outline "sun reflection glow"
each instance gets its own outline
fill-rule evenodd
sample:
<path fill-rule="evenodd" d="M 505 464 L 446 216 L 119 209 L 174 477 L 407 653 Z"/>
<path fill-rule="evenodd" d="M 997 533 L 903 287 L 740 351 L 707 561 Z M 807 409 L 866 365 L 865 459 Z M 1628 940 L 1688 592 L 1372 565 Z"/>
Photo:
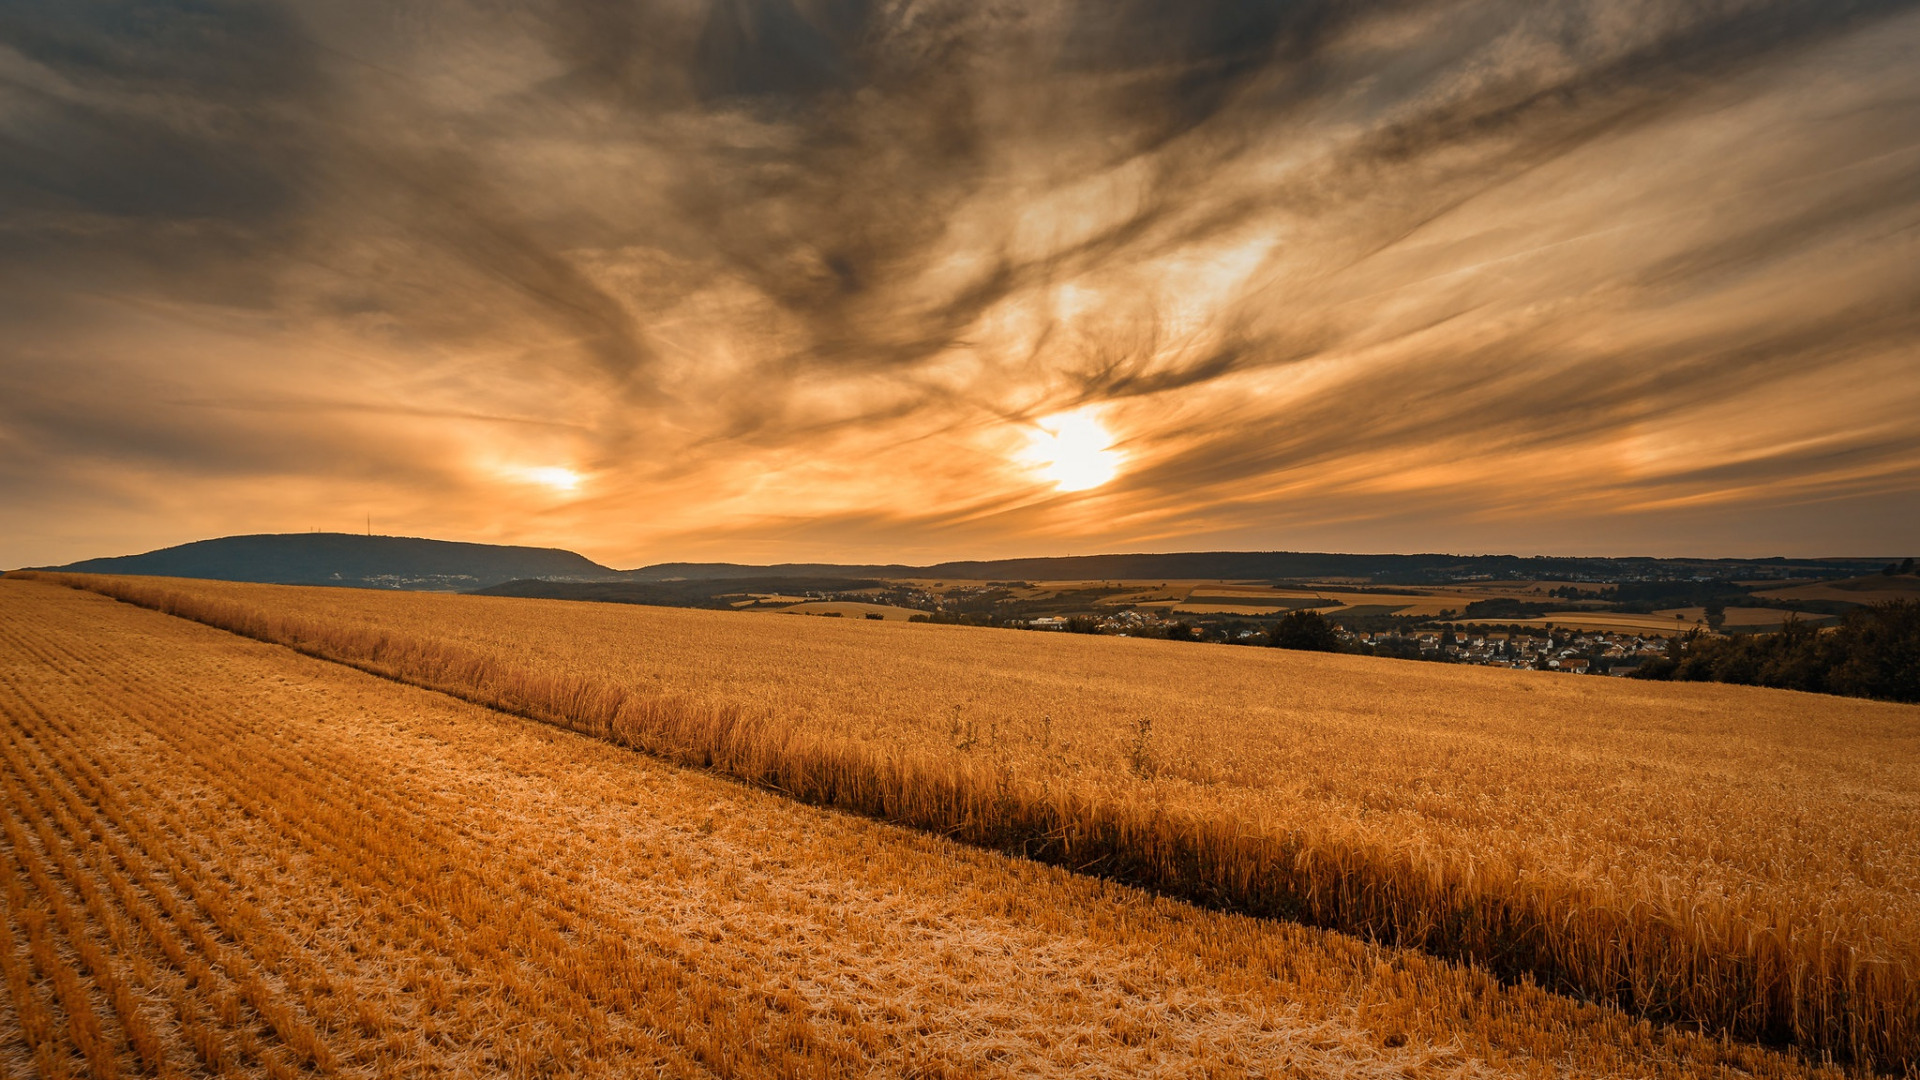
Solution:
<path fill-rule="evenodd" d="M 1058 492 L 1074 492 L 1092 489 L 1108 483 L 1118 475 L 1124 457 L 1111 447 L 1115 439 L 1101 421 L 1096 409 L 1084 408 L 1043 418 L 1029 434 L 1029 444 L 1019 460 L 1053 483 Z"/>

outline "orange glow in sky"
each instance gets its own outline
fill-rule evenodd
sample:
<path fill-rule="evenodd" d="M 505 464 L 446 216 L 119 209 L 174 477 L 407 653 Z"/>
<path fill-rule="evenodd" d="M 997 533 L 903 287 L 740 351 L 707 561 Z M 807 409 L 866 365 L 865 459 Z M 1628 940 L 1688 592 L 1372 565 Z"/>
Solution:
<path fill-rule="evenodd" d="M 895 562 L 1154 550 L 1432 551 L 1608 555 L 1898 556 L 1920 529 L 1920 64 L 1920 9 L 1901 3 L 1417 0 L 1388 4 L 1141 0 L 858 4 L 747 0 L 537 6 L 397 0 L 391 19 L 345 5 L 260 1 L 193 8 L 192 32 L 156 33 L 116 5 L 29 4 L 0 39 L 0 567 L 58 563 L 233 534 L 329 529 L 567 547 L 616 567 L 668 561 Z"/>

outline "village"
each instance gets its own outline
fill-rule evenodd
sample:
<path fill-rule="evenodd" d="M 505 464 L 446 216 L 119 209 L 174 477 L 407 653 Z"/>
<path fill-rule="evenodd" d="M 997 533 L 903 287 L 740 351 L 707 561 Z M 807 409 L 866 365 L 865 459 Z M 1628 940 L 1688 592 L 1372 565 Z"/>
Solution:
<path fill-rule="evenodd" d="M 1335 622 L 1333 632 L 1347 651 L 1409 659 L 1578 674 L 1627 675 L 1649 660 L 1669 654 L 1668 637 L 1656 635 L 1566 631 L 1535 633 L 1522 632 L 1464 633 L 1450 629 L 1374 632 L 1349 630 Z M 1098 617 L 1044 616 L 1006 625 L 1038 631 L 1098 633 L 1116 636 L 1166 637 L 1244 645 L 1266 645 L 1270 631 L 1258 626 L 1238 626 L 1220 630 L 1130 608 Z"/>

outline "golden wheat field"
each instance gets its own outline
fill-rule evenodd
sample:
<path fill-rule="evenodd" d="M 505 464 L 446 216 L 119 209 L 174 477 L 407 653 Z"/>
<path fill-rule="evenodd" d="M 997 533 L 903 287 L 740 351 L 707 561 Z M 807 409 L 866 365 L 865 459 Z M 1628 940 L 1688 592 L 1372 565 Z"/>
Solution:
<path fill-rule="evenodd" d="M 1118 885 L 797 802 L 570 733 L 84 592 L 0 580 L 0 878 L 5 900 L 0 1066 L 10 1076 L 596 1076 L 1789 1077 L 1842 1075 L 1794 1056 L 1686 1034 L 1461 966 L 1294 924 L 1210 912 Z"/>
<path fill-rule="evenodd" d="M 1920 1021 L 1915 930 L 1920 924 L 1920 708 L 1722 685 L 1654 684 L 1160 642 L 543 601 L 127 579 L 92 579 L 91 587 L 613 739 L 817 802 L 847 808 L 1231 908 L 1332 926 L 1473 961 L 1654 1017 L 1898 1068 L 1911 1064 Z"/>

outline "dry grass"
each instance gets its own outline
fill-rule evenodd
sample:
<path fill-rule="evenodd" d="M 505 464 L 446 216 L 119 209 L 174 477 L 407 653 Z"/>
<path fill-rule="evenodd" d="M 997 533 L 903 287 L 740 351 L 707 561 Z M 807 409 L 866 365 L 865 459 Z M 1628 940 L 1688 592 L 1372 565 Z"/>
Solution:
<path fill-rule="evenodd" d="M 31 582 L 0 581 L 0 885 L 4 885 L 0 1070 L 37 1076 L 923 1076 L 1614 1077 L 1838 1077 L 1778 1054 L 1669 1032 L 1532 988 L 1502 988 L 1481 972 L 1299 926 L 1211 913 L 1078 875 L 813 808 L 579 737 L 146 611 Z"/>
<path fill-rule="evenodd" d="M 792 794 L 1249 911 L 1284 915 L 1475 960 L 1661 1018 L 1809 1047 L 1885 1066 L 1912 1066 L 1920 1027 L 1915 944 L 1920 941 L 1920 708 L 1728 686 L 1644 684 L 1206 646 L 840 620 L 750 619 L 734 614 L 535 601 L 100 578 L 74 583 L 558 723 Z"/>

